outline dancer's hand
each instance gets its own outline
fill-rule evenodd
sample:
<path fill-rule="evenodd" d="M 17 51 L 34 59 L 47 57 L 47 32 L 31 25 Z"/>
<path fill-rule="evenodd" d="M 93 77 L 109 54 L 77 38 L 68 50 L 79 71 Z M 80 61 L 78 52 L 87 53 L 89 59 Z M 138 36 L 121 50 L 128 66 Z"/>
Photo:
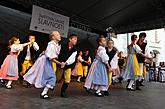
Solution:
<path fill-rule="evenodd" d="M 61 62 L 61 68 L 64 68 L 66 64 L 65 62 Z"/>

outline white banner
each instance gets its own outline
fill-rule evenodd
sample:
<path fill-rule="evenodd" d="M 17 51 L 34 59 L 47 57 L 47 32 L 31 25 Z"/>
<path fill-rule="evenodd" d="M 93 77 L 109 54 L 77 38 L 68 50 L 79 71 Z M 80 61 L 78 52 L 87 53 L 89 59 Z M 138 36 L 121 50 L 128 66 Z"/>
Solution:
<path fill-rule="evenodd" d="M 59 31 L 62 37 L 67 37 L 69 26 L 69 17 L 64 16 L 48 10 L 37 6 L 35 5 L 33 5 L 32 17 L 31 19 L 30 30 L 46 33 L 50 34 L 53 31 Z"/>

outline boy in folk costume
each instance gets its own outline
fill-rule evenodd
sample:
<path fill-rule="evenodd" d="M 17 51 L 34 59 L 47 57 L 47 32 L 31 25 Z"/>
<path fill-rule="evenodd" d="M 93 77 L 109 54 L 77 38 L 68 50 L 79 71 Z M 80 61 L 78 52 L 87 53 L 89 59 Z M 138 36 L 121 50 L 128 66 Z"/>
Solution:
<path fill-rule="evenodd" d="M 6 87 L 7 88 L 9 89 L 13 87 L 11 85 L 13 81 L 13 80 L 17 80 L 18 78 L 18 59 L 17 59 L 20 52 L 21 51 L 23 50 L 23 46 L 24 47 L 33 43 L 34 42 L 23 43 L 25 44 L 20 44 L 19 38 L 15 37 L 12 37 L 9 41 L 10 54 L 6 57 L 1 67 L 0 72 L 0 79 L 4 79 L 8 80 L 8 84 L 7 82 Z"/>
<path fill-rule="evenodd" d="M 125 71 L 123 75 L 123 78 L 128 79 L 128 81 L 127 90 L 132 91 L 134 91 L 133 85 L 134 81 L 136 81 L 142 76 L 140 70 L 137 59 L 136 55 L 137 53 L 144 57 L 145 58 L 150 59 L 152 59 L 148 57 L 143 54 L 141 49 L 140 48 L 136 43 L 137 41 L 137 37 L 136 35 L 132 35 L 131 37 L 131 41 L 132 41 L 130 45 L 128 45 L 128 55 L 126 65 Z M 140 89 L 138 84 L 136 84 L 136 90 L 142 90 Z"/>
<path fill-rule="evenodd" d="M 109 63 L 112 69 L 112 73 L 113 77 L 112 78 L 113 82 L 117 80 L 115 79 L 118 79 L 120 75 L 120 71 L 118 65 L 118 52 L 116 48 L 114 46 L 114 41 L 112 39 L 108 39 L 107 43 L 106 52 L 109 57 Z M 110 79 L 109 81 L 111 81 Z"/>
<path fill-rule="evenodd" d="M 140 77 L 138 81 L 137 79 L 137 84 L 141 86 L 144 86 L 142 83 L 146 74 L 145 67 L 145 58 L 143 57 L 139 54 L 137 54 L 137 59 L 139 64 L 141 75 L 142 75 L 141 78 Z M 139 34 L 139 38 L 137 42 L 137 44 L 141 49 L 143 54 L 144 54 L 148 55 L 149 53 L 147 45 L 146 41 L 145 43 L 144 41 L 146 37 L 146 33 L 144 32 L 143 32 Z"/>
<path fill-rule="evenodd" d="M 62 62 L 57 61 L 58 56 L 60 52 L 61 46 L 59 45 L 59 41 L 61 41 L 61 37 L 59 32 L 57 31 L 53 31 L 50 35 L 50 37 L 51 41 L 49 42 L 47 47 L 45 53 L 38 58 L 34 64 L 24 76 L 23 75 L 24 79 L 25 80 L 31 84 L 34 84 L 36 88 L 44 88 L 40 96 L 43 99 L 47 99 L 49 98 L 48 93 L 49 89 L 52 89 L 53 91 L 56 81 L 56 76 L 54 72 L 53 66 L 52 65 L 52 61 L 61 66 L 62 67 L 64 67 L 65 64 Z"/>
<path fill-rule="evenodd" d="M 27 71 L 33 64 L 37 58 L 38 57 L 38 53 L 39 47 L 37 43 L 35 41 L 35 36 L 31 34 L 28 36 L 28 40 L 31 42 L 32 40 L 34 43 L 29 45 L 25 47 L 23 51 L 20 53 L 19 57 L 19 61 L 20 63 L 18 64 L 22 64 L 22 68 L 20 74 L 20 79 L 23 78 L 23 77 Z"/>
<path fill-rule="evenodd" d="M 88 68 L 91 63 L 91 59 L 89 55 L 89 51 L 87 51 L 89 50 L 85 51 L 85 55 L 84 53 L 82 57 L 84 61 L 82 62 L 83 68 L 83 72 L 85 79 L 86 77 L 88 72 Z"/>
<path fill-rule="evenodd" d="M 101 97 L 103 96 L 102 92 L 107 92 L 103 94 L 108 96 L 108 87 L 109 89 L 108 75 L 107 70 L 110 71 L 111 69 L 108 62 L 109 58 L 107 54 L 106 55 L 106 51 L 105 47 L 107 42 L 105 38 L 106 37 L 100 36 L 98 39 L 98 43 L 99 47 L 98 47 L 96 56 L 89 70 L 89 72 L 86 79 L 84 87 L 88 90 L 90 89 L 94 89 L 96 90 L 95 95 L 96 96 Z"/>
<path fill-rule="evenodd" d="M 76 47 L 77 41 L 77 35 L 73 34 L 72 33 L 69 37 L 69 42 L 65 44 L 63 44 L 61 45 L 61 49 L 58 60 L 64 62 L 65 62 L 65 66 L 62 70 L 59 66 L 57 69 L 56 76 L 57 74 L 57 80 L 59 80 L 63 77 L 61 76 L 64 75 L 64 80 L 63 84 L 61 88 L 61 97 L 67 97 L 66 91 L 68 87 L 71 80 L 71 74 L 72 70 L 75 66 L 77 51 L 75 45 Z"/>

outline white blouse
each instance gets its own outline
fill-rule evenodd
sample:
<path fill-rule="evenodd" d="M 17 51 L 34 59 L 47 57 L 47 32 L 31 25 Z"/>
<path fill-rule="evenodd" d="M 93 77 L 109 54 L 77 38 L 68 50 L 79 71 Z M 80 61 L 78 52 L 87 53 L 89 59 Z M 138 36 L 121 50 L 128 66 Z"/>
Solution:
<path fill-rule="evenodd" d="M 18 52 L 23 50 L 23 44 L 17 44 L 19 45 L 15 44 L 12 44 L 11 47 L 11 52 Z"/>
<path fill-rule="evenodd" d="M 142 52 L 142 50 L 141 49 L 137 44 L 133 46 L 137 54 L 138 53 Z"/>
<path fill-rule="evenodd" d="M 97 52 L 97 57 L 98 55 L 101 59 L 103 63 L 108 64 L 109 57 L 106 53 L 106 51 L 105 47 L 99 46 Z"/>
<path fill-rule="evenodd" d="M 47 56 L 50 60 L 54 58 L 58 58 L 59 52 L 60 54 L 61 46 L 59 44 L 54 42 L 55 41 L 50 41 L 48 44 L 47 48 L 45 52 L 46 58 Z"/>

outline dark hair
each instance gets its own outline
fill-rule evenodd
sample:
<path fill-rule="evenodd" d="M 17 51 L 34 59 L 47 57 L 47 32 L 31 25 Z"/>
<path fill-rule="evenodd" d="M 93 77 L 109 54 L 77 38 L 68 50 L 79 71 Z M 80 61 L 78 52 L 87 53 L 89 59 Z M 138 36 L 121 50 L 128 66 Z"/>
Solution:
<path fill-rule="evenodd" d="M 71 34 L 70 36 L 69 34 L 69 39 L 73 39 L 71 38 L 76 37 L 78 36 L 75 34 Z"/>
<path fill-rule="evenodd" d="M 139 38 L 144 37 L 146 37 L 146 34 L 147 33 L 143 32 L 139 34 Z"/>
<path fill-rule="evenodd" d="M 131 41 L 135 41 L 136 37 L 137 39 L 137 34 L 136 36 L 135 34 L 131 36 Z"/>
<path fill-rule="evenodd" d="M 9 40 L 8 44 L 9 42 L 9 47 L 13 44 L 15 43 L 13 42 L 18 40 L 18 38 L 14 36 Z"/>
<path fill-rule="evenodd" d="M 102 41 L 102 38 L 105 38 L 104 35 L 100 35 L 97 39 L 97 44 L 100 45 L 99 43 Z"/>

